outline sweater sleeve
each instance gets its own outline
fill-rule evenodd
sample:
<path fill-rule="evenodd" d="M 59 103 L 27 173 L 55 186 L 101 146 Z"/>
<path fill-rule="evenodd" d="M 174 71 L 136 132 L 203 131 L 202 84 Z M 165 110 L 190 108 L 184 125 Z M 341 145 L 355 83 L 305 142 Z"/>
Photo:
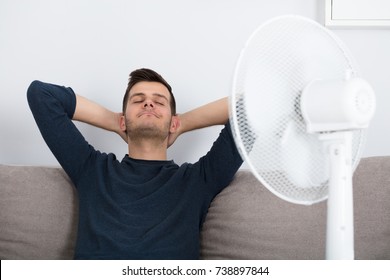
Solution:
<path fill-rule="evenodd" d="M 45 83 L 38 81 L 32 82 L 27 91 L 27 97 L 29 105 L 39 129 L 46 143 L 62 167 L 70 177 L 75 184 L 84 164 L 94 151 L 93 147 L 89 145 L 72 121 L 76 106 L 76 96 L 72 89 L 61 86 Z"/>
<path fill-rule="evenodd" d="M 210 151 L 195 164 L 200 169 L 201 175 L 207 183 L 207 193 L 208 191 L 212 198 L 231 182 L 235 174 L 243 162 L 235 144 L 229 121 L 222 130 L 218 138 L 214 143 Z"/>

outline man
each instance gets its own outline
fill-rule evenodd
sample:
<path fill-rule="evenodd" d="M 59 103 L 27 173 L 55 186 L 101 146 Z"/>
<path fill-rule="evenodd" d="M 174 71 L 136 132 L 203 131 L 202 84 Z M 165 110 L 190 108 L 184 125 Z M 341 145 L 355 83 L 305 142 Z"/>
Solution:
<path fill-rule="evenodd" d="M 167 159 L 167 149 L 180 134 L 191 130 L 228 122 L 228 107 L 226 98 L 213 102 L 181 115 L 176 115 L 176 106 L 170 85 L 157 73 L 149 69 L 138 69 L 130 74 L 128 87 L 124 96 L 122 113 L 114 113 L 101 106 L 74 93 L 72 89 L 36 81 L 31 84 L 27 92 L 29 104 L 42 135 L 50 149 L 76 186 L 79 200 L 79 218 L 78 235 L 75 253 L 75 259 L 199 259 L 199 234 L 210 203 L 217 193 L 229 184 L 242 162 L 234 143 L 229 125 L 227 124 L 209 152 L 197 162 L 193 164 L 186 163 L 180 166 Z M 95 126 L 118 133 L 128 144 L 128 154 L 120 162 L 114 154 L 101 153 L 89 145 L 73 123 L 71 119 L 88 123 Z"/>

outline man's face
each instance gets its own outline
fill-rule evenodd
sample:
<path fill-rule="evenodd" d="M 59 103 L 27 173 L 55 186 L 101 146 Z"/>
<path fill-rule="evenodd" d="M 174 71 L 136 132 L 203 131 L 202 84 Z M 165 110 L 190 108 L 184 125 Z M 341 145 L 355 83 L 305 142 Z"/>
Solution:
<path fill-rule="evenodd" d="M 141 137 L 144 138 L 159 138 L 163 139 L 167 138 L 171 129 L 172 114 L 170 104 L 170 94 L 167 88 L 163 84 L 156 82 L 148 82 L 144 81 L 136 84 L 130 90 L 125 116 L 125 123 L 128 136 L 133 139 Z"/>

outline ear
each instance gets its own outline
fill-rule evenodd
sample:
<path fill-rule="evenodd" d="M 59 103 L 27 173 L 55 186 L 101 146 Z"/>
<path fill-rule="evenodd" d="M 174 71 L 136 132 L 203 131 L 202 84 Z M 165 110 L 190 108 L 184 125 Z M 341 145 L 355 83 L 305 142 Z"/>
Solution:
<path fill-rule="evenodd" d="M 126 123 L 125 116 L 122 114 L 119 119 L 119 125 L 120 129 L 122 132 L 126 132 Z"/>
<path fill-rule="evenodd" d="M 173 133 L 178 132 L 176 131 L 180 128 L 181 122 L 180 124 L 180 119 L 178 115 L 174 115 L 173 117 L 172 115 L 170 129 L 170 133 Z"/>

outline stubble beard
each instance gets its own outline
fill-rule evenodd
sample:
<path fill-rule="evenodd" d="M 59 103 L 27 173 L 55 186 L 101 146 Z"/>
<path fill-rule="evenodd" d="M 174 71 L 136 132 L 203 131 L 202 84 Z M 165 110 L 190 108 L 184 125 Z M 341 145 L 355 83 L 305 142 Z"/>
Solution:
<path fill-rule="evenodd" d="M 155 141 L 156 143 L 165 141 L 169 135 L 170 121 L 165 123 L 163 127 L 160 127 L 153 122 L 149 122 L 137 124 L 130 120 L 126 119 L 126 126 L 127 134 L 130 140 L 135 142 L 146 141 L 144 140 L 151 141 Z"/>

